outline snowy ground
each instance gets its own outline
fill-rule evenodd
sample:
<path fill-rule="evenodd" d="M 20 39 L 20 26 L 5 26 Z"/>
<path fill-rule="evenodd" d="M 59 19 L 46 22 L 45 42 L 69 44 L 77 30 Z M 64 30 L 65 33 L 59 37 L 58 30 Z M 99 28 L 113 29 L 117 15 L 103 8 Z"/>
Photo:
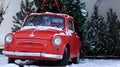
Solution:
<path fill-rule="evenodd" d="M 93 59 L 86 59 L 82 61 L 81 60 L 79 64 L 73 64 L 65 66 L 67 67 L 120 67 L 120 60 L 113 60 L 115 59 L 111 60 L 105 60 L 101 59 L 97 60 Z M 0 55 L 0 67 L 20 67 L 18 65 L 14 64 L 7 64 L 7 60 L 8 58 L 3 55 Z M 28 67 L 38 67 L 40 66 L 32 65 L 30 66 Z M 23 67 L 27 67 L 29 66 L 25 66 Z"/>

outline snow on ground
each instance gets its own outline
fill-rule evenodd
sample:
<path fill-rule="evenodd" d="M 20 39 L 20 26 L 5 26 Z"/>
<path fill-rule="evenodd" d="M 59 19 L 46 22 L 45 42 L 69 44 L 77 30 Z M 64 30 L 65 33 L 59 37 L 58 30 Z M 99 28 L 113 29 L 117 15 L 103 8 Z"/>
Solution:
<path fill-rule="evenodd" d="M 100 60 L 90 59 L 85 59 L 84 61 L 80 61 L 82 62 L 78 64 L 73 64 L 69 66 L 72 67 L 120 67 L 120 60 L 105 60 L 101 59 L 103 60 L 98 59 Z"/>
<path fill-rule="evenodd" d="M 98 59 L 97 60 L 95 59 L 86 59 L 79 62 L 81 63 L 78 64 L 73 64 L 65 66 L 67 67 L 120 67 L 120 60 L 114 60 L 116 59 L 110 60 L 112 59 L 108 60 Z M 8 58 L 3 55 L 0 55 L 0 67 L 20 67 L 18 65 L 14 64 L 7 64 L 8 59 L 7 61 Z M 29 67 L 38 67 L 40 66 L 32 65 L 30 66 Z M 24 67 L 28 67 L 28 66 L 25 65 Z"/>

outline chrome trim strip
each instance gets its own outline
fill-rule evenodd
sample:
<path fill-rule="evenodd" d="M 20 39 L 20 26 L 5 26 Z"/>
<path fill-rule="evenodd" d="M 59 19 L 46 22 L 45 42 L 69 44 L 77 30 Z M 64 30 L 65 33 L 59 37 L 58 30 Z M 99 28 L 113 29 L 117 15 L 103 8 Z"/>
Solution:
<path fill-rule="evenodd" d="M 24 52 L 18 52 L 6 51 L 2 51 L 3 54 L 8 55 L 23 56 L 34 56 L 41 57 L 39 56 L 47 58 L 53 58 L 62 59 L 64 57 L 62 55 L 52 54 L 40 53 L 36 53 Z"/>

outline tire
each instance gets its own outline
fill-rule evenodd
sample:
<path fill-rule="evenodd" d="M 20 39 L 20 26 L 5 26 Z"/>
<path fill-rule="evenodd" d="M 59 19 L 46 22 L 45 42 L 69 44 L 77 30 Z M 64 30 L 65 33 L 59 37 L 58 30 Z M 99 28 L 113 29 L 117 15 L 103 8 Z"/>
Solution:
<path fill-rule="evenodd" d="M 74 64 L 78 64 L 80 60 L 80 54 L 78 54 L 76 58 L 72 59 L 72 60 Z"/>
<path fill-rule="evenodd" d="M 68 64 L 69 54 L 70 53 L 69 48 L 66 47 L 64 51 L 64 54 L 62 60 L 60 62 L 60 66 L 66 66 Z"/>
<path fill-rule="evenodd" d="M 15 61 L 15 59 L 13 58 L 8 58 L 8 63 L 14 63 Z"/>

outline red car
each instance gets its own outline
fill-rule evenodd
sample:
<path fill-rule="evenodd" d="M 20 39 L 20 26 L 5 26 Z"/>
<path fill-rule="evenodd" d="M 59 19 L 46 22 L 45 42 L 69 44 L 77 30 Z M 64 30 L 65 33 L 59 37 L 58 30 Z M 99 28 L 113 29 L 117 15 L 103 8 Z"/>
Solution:
<path fill-rule="evenodd" d="M 81 41 L 76 32 L 74 26 L 75 22 L 73 18 L 73 17 L 70 16 L 65 14 L 52 13 L 48 13 L 49 12 L 45 13 L 32 13 L 26 17 L 23 24 L 21 29 L 15 33 L 10 33 L 6 36 L 5 41 L 5 43 L 3 53 L 4 54 L 9 58 L 9 63 L 14 62 L 15 59 L 20 59 L 35 60 L 52 61 L 60 61 L 58 62 L 62 65 L 66 65 L 68 60 L 72 60 L 74 63 L 78 63 L 79 61 L 80 52 L 81 48 Z"/>

